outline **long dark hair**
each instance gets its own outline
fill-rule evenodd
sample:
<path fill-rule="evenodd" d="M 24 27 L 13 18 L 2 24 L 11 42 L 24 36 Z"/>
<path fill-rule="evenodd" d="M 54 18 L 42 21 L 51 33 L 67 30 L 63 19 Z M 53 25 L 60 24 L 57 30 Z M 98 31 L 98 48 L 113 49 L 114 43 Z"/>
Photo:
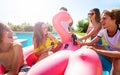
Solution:
<path fill-rule="evenodd" d="M 96 22 L 100 22 L 100 10 L 98 8 L 94 8 L 91 10 L 95 12 L 95 20 Z"/>

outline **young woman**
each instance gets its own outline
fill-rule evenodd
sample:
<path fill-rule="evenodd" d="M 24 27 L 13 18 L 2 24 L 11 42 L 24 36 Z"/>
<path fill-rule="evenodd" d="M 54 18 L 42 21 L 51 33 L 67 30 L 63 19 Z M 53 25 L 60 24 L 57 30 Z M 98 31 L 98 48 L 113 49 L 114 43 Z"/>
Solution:
<path fill-rule="evenodd" d="M 38 61 L 46 57 L 52 53 L 56 52 L 57 51 L 61 48 L 62 44 L 62 43 L 55 38 L 49 31 L 48 33 L 48 28 L 45 23 L 41 22 L 39 22 L 35 24 L 34 29 L 33 42 L 35 55 L 37 56 L 38 60 L 36 61 Z"/>
<path fill-rule="evenodd" d="M 113 62 L 112 63 L 111 75 L 120 75 L 120 9 L 118 8 L 119 9 L 115 8 L 117 9 L 105 10 L 104 10 L 101 17 L 101 22 L 103 27 L 104 28 L 100 30 L 100 31 L 95 38 L 96 39 L 94 39 L 90 42 L 86 43 L 82 43 L 79 45 L 93 45 L 93 46 L 89 47 L 91 48 L 96 51 L 96 52 L 105 56 L 109 58 L 111 58 L 109 59 Z M 104 37 L 108 44 L 108 46 L 96 46 L 94 45 L 93 44 L 97 42 L 101 37 Z"/>
<path fill-rule="evenodd" d="M 79 40 L 85 40 L 86 41 L 90 36 L 91 38 L 91 40 L 95 37 L 101 28 L 100 17 L 100 12 L 98 8 L 93 8 L 93 10 L 92 8 L 88 14 L 88 18 L 90 19 L 90 24 L 88 28 L 87 33 L 86 35 L 80 38 L 77 39 Z M 101 39 L 95 44 L 99 45 L 102 45 L 102 40 Z"/>
<path fill-rule="evenodd" d="M 20 69 L 20 66 L 21 68 L 24 64 L 24 60 L 23 56 L 22 47 L 20 43 L 18 43 L 14 42 L 13 37 L 13 31 L 10 29 L 11 28 L 6 25 L 2 23 L 0 23 L 0 64 L 2 64 L 4 66 L 6 75 L 18 75 L 18 73 Z"/>

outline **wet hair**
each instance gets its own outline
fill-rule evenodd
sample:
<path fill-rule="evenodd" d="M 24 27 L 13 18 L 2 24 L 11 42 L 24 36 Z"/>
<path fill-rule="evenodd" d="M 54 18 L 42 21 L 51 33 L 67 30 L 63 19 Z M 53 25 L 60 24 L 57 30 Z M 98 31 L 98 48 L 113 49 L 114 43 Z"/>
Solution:
<path fill-rule="evenodd" d="M 120 25 L 120 8 L 112 8 L 114 9 L 104 10 L 102 14 L 104 13 L 105 14 L 109 16 L 110 17 L 112 18 L 110 19 L 115 19 L 116 20 L 116 24 L 119 25 Z"/>
<path fill-rule="evenodd" d="M 41 44 L 43 43 L 43 41 L 44 35 L 42 29 L 42 25 L 45 23 L 41 22 L 37 22 L 35 25 L 33 31 L 34 29 L 33 40 L 35 38 L 36 39 L 37 47 Z"/>
<path fill-rule="evenodd" d="M 68 11 L 67 8 L 63 7 L 61 7 L 60 10 L 63 10 Z"/>
<path fill-rule="evenodd" d="M 95 12 L 95 20 L 96 22 L 100 22 L 100 10 L 97 8 L 92 8 L 94 9 L 90 10 Z"/>
<path fill-rule="evenodd" d="M 4 30 L 7 28 L 7 25 L 6 25 L 2 23 L 0 23 L 0 43 L 2 42 L 1 38 L 2 40 Z"/>

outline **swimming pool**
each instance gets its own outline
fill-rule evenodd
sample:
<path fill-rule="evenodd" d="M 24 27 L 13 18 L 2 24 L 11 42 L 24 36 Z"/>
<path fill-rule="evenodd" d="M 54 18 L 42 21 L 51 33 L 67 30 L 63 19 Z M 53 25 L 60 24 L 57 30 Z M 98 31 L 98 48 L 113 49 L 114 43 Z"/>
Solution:
<path fill-rule="evenodd" d="M 33 44 L 32 43 L 33 32 L 14 32 L 14 36 L 17 37 L 17 41 L 19 39 L 21 41 L 23 42 L 21 42 L 23 47 L 29 46 Z M 56 33 L 51 33 L 57 38 L 59 38 L 58 34 Z"/>

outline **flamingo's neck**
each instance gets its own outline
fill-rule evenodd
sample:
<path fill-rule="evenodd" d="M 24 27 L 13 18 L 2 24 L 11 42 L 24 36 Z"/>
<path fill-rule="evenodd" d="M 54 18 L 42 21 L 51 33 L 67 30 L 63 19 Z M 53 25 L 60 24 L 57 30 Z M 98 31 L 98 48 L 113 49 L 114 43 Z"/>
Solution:
<path fill-rule="evenodd" d="M 62 32 L 65 32 L 60 34 L 63 34 L 61 36 L 63 43 L 66 42 L 70 41 L 71 39 L 68 28 L 69 27 L 69 23 L 64 21 L 61 22 L 62 29 L 63 27 Z"/>
<path fill-rule="evenodd" d="M 69 32 L 68 27 L 69 27 L 69 23 L 68 22 L 62 21 L 61 24 L 64 30 L 68 33 Z"/>

